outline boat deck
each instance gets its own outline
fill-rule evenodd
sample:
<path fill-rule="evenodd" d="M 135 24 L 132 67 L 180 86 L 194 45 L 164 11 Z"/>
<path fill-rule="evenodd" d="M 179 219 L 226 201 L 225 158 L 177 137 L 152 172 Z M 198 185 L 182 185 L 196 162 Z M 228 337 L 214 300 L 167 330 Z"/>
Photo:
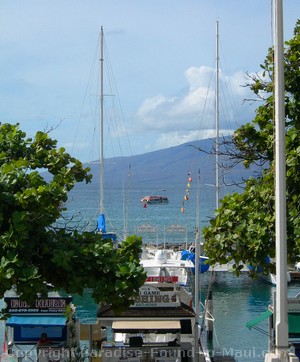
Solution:
<path fill-rule="evenodd" d="M 172 250 L 176 252 L 187 249 L 187 245 L 184 243 L 167 243 L 165 244 L 160 244 L 156 245 L 152 244 L 145 244 L 144 246 L 147 251 L 151 254 L 154 250 L 165 249 Z M 217 264 L 212 267 L 211 265 L 208 271 L 218 273 L 227 272 L 231 272 L 233 264 L 234 263 L 229 263 L 225 264 Z M 293 267 L 289 266 L 288 269 L 289 275 L 290 273 L 291 282 L 299 282 L 300 280 L 300 271 L 294 269 Z M 245 264 L 241 270 L 242 273 L 247 273 L 249 272 L 249 268 Z"/>

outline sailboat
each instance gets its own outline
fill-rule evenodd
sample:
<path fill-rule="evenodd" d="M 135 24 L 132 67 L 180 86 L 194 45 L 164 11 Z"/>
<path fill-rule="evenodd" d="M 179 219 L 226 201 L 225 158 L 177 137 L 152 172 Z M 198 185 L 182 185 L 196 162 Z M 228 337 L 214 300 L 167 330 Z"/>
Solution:
<path fill-rule="evenodd" d="M 97 232 L 101 235 L 102 239 L 109 239 L 116 243 L 117 237 L 115 232 L 108 232 L 106 229 L 106 221 L 104 211 L 104 161 L 105 163 L 104 156 L 104 75 L 103 70 L 104 54 L 103 50 L 104 36 L 103 27 L 101 27 L 100 38 L 101 43 L 100 48 L 100 179 L 99 186 L 100 184 L 99 197 L 99 212 L 100 214 L 98 218 L 97 225 Z"/>
<path fill-rule="evenodd" d="M 219 192 L 220 188 L 219 181 L 219 23 L 217 20 L 216 25 L 216 78 L 215 101 L 215 127 L 216 131 L 215 152 L 216 157 L 215 162 L 215 183 L 216 207 L 216 211 L 219 207 L 219 198 L 220 200 Z M 199 269 L 199 273 L 203 273 L 209 270 L 209 261 L 207 257 L 200 255 L 199 267 L 192 271 L 195 275 L 195 270 Z M 185 260 L 185 258 L 191 259 L 195 262 L 195 247 L 193 246 L 187 250 L 183 251 L 182 256 Z M 199 220 L 199 204 L 198 206 L 199 199 L 199 195 L 197 195 L 197 223 Z M 197 188 L 199 194 L 200 176 L 200 171 L 198 173 Z M 197 238 L 199 230 L 199 225 L 197 225 L 196 230 L 196 245 L 197 243 Z M 214 271 L 218 269 L 218 270 L 222 270 L 225 268 L 214 267 Z"/>
<path fill-rule="evenodd" d="M 199 304 L 199 281 L 196 272 L 194 295 L 182 284 L 186 269 L 191 266 L 188 261 L 174 261 L 172 266 L 171 261 L 163 260 L 163 253 L 161 253 L 162 259 L 150 259 L 143 264 L 147 273 L 147 278 L 144 285 L 139 290 L 139 294 L 128 310 L 121 312 L 115 311 L 108 305 L 99 307 L 97 318 L 102 328 L 107 329 L 107 340 L 101 344 L 102 362 L 116 361 L 135 362 L 151 361 L 156 362 L 178 362 L 182 361 L 197 362 L 211 362 L 209 351 L 207 347 L 205 330 L 201 329 L 201 320 Z M 198 268 L 198 257 L 195 264 Z"/>

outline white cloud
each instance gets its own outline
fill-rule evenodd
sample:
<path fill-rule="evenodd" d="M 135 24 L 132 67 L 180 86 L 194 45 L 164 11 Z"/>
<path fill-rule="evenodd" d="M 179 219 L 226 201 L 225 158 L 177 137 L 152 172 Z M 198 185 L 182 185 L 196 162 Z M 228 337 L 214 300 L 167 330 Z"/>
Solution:
<path fill-rule="evenodd" d="M 155 144 L 155 147 L 158 149 L 171 147 L 201 139 L 205 139 L 212 138 L 216 136 L 216 129 L 205 129 L 207 130 L 181 132 L 177 131 L 167 133 L 163 133 L 159 135 Z M 220 130 L 219 133 L 220 137 L 229 135 L 233 134 L 234 130 Z"/>
<path fill-rule="evenodd" d="M 157 123 L 157 114 L 165 114 L 166 112 L 172 105 L 176 100 L 176 98 L 169 98 L 159 95 L 154 97 L 146 99 L 138 110 L 137 113 L 137 117 L 141 122 L 145 126 L 150 129 L 161 129 L 162 124 L 161 120 Z"/>
<path fill-rule="evenodd" d="M 261 5 L 258 15 L 256 1 L 245 0 L 237 6 L 237 0 L 201 2 L 190 2 L 189 6 L 178 0 L 160 1 L 154 6 L 152 2 L 109 0 L 91 0 L 87 2 L 72 0 L 44 2 L 37 0 L 1 1 L 0 10 L 1 57 L 0 61 L 1 81 L 0 85 L 2 122 L 20 122 L 22 128 L 30 135 L 61 119 L 65 120 L 54 133 L 60 144 L 76 143 L 73 148 L 76 156 L 87 160 L 91 142 L 90 119 L 83 117 L 83 113 L 93 113 L 94 108 L 83 109 L 84 103 L 93 102 L 99 92 L 88 92 L 87 84 L 92 79 L 99 82 L 99 32 L 102 25 L 105 33 L 105 68 L 111 62 L 119 92 L 111 92 L 106 86 L 105 93 L 119 95 L 124 111 L 127 127 L 113 129 L 112 141 L 121 141 L 128 129 L 134 153 L 141 153 L 193 138 L 202 132 L 204 136 L 214 129 L 215 21 L 221 14 L 220 30 L 221 60 L 230 59 L 230 67 L 234 69 L 226 79 L 231 96 L 226 98 L 220 86 L 220 118 L 221 128 L 231 130 L 250 120 L 254 110 L 248 104 L 241 106 L 247 90 L 241 86 L 245 81 L 244 76 L 247 71 L 257 70 L 263 60 L 270 45 L 270 35 L 266 28 L 270 13 L 268 1 Z M 299 0 L 289 0 L 285 13 L 285 36 L 288 40 L 292 35 L 298 12 Z M 249 14 L 257 13 L 256 26 L 249 31 Z M 76 145 L 88 146 L 76 152 Z M 234 26 L 232 22 L 232 10 L 236 13 Z M 97 72 L 90 73 L 91 66 L 97 67 Z M 168 16 L 168 23 L 166 27 L 166 12 Z M 225 127 L 224 118 L 228 120 Z M 224 97 L 227 105 L 223 105 Z M 78 127 L 77 135 L 73 136 Z"/>
<path fill-rule="evenodd" d="M 140 125 L 148 131 L 160 131 L 161 133 L 156 143 L 160 147 L 167 147 L 171 144 L 182 143 L 199 138 L 207 138 L 214 126 L 215 122 L 215 69 L 204 66 L 197 67 L 193 66 L 186 70 L 185 75 L 188 85 L 184 94 L 176 97 L 168 97 L 161 95 L 146 99 L 138 110 L 137 115 Z M 242 109 L 242 102 L 250 90 L 241 86 L 245 83 L 244 73 L 238 72 L 225 78 L 220 70 L 220 94 L 220 127 L 224 129 L 224 133 L 232 133 L 232 129 L 236 129 L 240 124 L 245 123 L 245 110 Z M 221 125 L 222 119 L 227 120 L 225 124 Z"/>
<path fill-rule="evenodd" d="M 191 90 L 203 87 L 203 83 L 204 84 L 208 85 L 210 82 L 212 77 L 215 73 L 214 69 L 210 67 L 205 66 L 201 66 L 198 68 L 194 66 L 192 66 L 186 70 L 185 75 L 188 82 Z"/>

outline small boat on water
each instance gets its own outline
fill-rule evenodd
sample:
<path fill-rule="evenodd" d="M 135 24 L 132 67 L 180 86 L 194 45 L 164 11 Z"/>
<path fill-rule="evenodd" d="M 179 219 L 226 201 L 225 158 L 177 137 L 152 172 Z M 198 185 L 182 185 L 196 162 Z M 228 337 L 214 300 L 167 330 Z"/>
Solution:
<path fill-rule="evenodd" d="M 165 204 L 169 202 L 168 198 L 165 196 L 144 196 L 141 200 L 142 203 L 147 204 Z"/>
<path fill-rule="evenodd" d="M 160 279 L 159 277 L 163 276 L 169 282 L 173 281 L 173 278 L 175 278 L 177 283 L 181 286 L 188 286 L 188 275 L 194 266 L 193 262 L 190 260 L 181 260 L 181 251 L 175 252 L 169 249 L 153 249 L 150 251 L 154 251 L 154 255 L 152 258 L 148 252 L 144 248 L 141 258 L 140 262 L 143 267 L 147 273 L 148 277 L 148 281 L 159 281 Z"/>

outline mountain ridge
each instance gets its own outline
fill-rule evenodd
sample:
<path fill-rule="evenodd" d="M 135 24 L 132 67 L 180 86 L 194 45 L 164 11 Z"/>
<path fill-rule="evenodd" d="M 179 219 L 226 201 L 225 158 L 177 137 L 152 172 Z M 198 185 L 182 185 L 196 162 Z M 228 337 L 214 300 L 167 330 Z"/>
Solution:
<path fill-rule="evenodd" d="M 130 156 L 120 156 L 105 159 L 105 185 L 112 184 L 112 179 L 117 188 L 123 184 L 130 173 L 131 182 L 131 186 L 136 186 L 140 183 L 144 185 L 155 185 L 164 188 L 171 183 L 176 184 L 186 182 L 188 173 L 195 177 L 200 170 L 200 179 L 207 184 L 215 184 L 215 168 L 216 161 L 214 155 L 210 154 L 215 141 L 214 137 L 209 139 L 192 141 L 176 146 L 138 155 Z M 226 171 L 226 178 L 227 182 L 239 182 L 243 179 L 247 178 L 254 172 L 246 169 L 241 165 Z M 88 163 L 84 165 L 90 167 L 93 178 L 92 183 L 99 184 L 99 171 L 100 173 L 99 161 L 95 161 L 98 163 Z M 204 151 L 199 151 L 199 148 Z M 223 170 L 220 170 L 221 175 Z"/>

